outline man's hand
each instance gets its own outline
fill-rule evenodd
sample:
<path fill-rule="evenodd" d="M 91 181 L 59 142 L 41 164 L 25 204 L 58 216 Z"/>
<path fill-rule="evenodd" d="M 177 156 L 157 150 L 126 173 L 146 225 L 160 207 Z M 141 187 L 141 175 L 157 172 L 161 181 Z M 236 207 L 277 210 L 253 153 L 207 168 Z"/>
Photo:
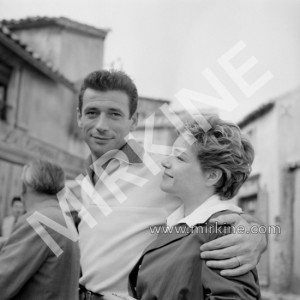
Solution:
<path fill-rule="evenodd" d="M 250 232 L 251 226 L 255 225 L 260 226 L 257 224 L 250 224 L 241 216 L 237 214 L 224 214 L 210 220 L 210 222 L 219 224 L 220 225 L 224 225 L 224 223 L 232 225 L 235 229 L 240 228 L 244 228 L 244 233 L 238 233 L 236 232 L 219 238 L 204 244 L 200 248 L 201 254 L 201 258 L 207 260 L 206 265 L 211 268 L 222 269 L 220 273 L 223 276 L 239 276 L 245 274 L 256 266 L 260 259 L 262 252 L 266 249 L 267 241 L 266 235 L 257 233 L 256 234 L 252 233 L 247 234 L 246 232 Z"/>

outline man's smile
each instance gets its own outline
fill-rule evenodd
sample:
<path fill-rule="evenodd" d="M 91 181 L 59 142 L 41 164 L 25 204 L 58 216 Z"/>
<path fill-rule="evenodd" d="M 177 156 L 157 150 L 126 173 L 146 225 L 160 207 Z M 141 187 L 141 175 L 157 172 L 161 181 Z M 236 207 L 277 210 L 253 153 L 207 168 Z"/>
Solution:
<path fill-rule="evenodd" d="M 113 137 L 100 136 L 96 135 L 91 135 L 92 137 L 93 138 L 98 141 L 107 141 L 113 139 Z"/>

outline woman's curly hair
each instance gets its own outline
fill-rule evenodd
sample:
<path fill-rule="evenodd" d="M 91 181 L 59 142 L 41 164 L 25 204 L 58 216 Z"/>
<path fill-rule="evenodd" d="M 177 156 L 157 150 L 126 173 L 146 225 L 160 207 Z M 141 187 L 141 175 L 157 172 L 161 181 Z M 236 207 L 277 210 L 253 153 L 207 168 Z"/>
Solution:
<path fill-rule="evenodd" d="M 195 151 L 203 169 L 203 170 L 218 169 L 222 171 L 222 176 L 215 186 L 216 192 L 222 199 L 230 199 L 234 197 L 242 185 L 247 179 L 251 171 L 251 166 L 254 159 L 254 150 L 249 140 L 241 133 L 240 129 L 236 124 L 222 120 L 217 115 L 204 115 L 187 122 L 184 131 L 189 131 L 197 141 L 192 146 Z M 202 128 L 201 123 L 203 124 L 203 117 L 204 117 L 211 127 L 207 131 Z"/>

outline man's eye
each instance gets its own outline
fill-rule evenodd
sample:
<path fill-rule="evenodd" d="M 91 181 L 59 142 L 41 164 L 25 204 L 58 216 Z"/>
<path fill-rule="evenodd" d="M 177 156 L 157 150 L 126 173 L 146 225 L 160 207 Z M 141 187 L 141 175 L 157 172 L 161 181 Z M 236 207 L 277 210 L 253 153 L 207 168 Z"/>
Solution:
<path fill-rule="evenodd" d="M 86 115 L 89 116 L 95 116 L 96 114 L 96 112 L 94 111 L 93 111 L 86 112 Z"/>
<path fill-rule="evenodd" d="M 122 115 L 120 113 L 114 112 L 110 114 L 112 115 L 111 116 L 115 117 L 119 117 Z"/>

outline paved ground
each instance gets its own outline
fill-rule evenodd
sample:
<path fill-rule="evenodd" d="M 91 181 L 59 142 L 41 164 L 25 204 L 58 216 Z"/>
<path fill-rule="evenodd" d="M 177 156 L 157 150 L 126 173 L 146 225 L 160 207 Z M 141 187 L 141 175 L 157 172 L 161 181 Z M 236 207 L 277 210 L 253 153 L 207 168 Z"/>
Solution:
<path fill-rule="evenodd" d="M 279 294 L 267 291 L 262 290 L 262 299 L 265 300 L 300 300 L 300 295 L 290 294 Z"/>

